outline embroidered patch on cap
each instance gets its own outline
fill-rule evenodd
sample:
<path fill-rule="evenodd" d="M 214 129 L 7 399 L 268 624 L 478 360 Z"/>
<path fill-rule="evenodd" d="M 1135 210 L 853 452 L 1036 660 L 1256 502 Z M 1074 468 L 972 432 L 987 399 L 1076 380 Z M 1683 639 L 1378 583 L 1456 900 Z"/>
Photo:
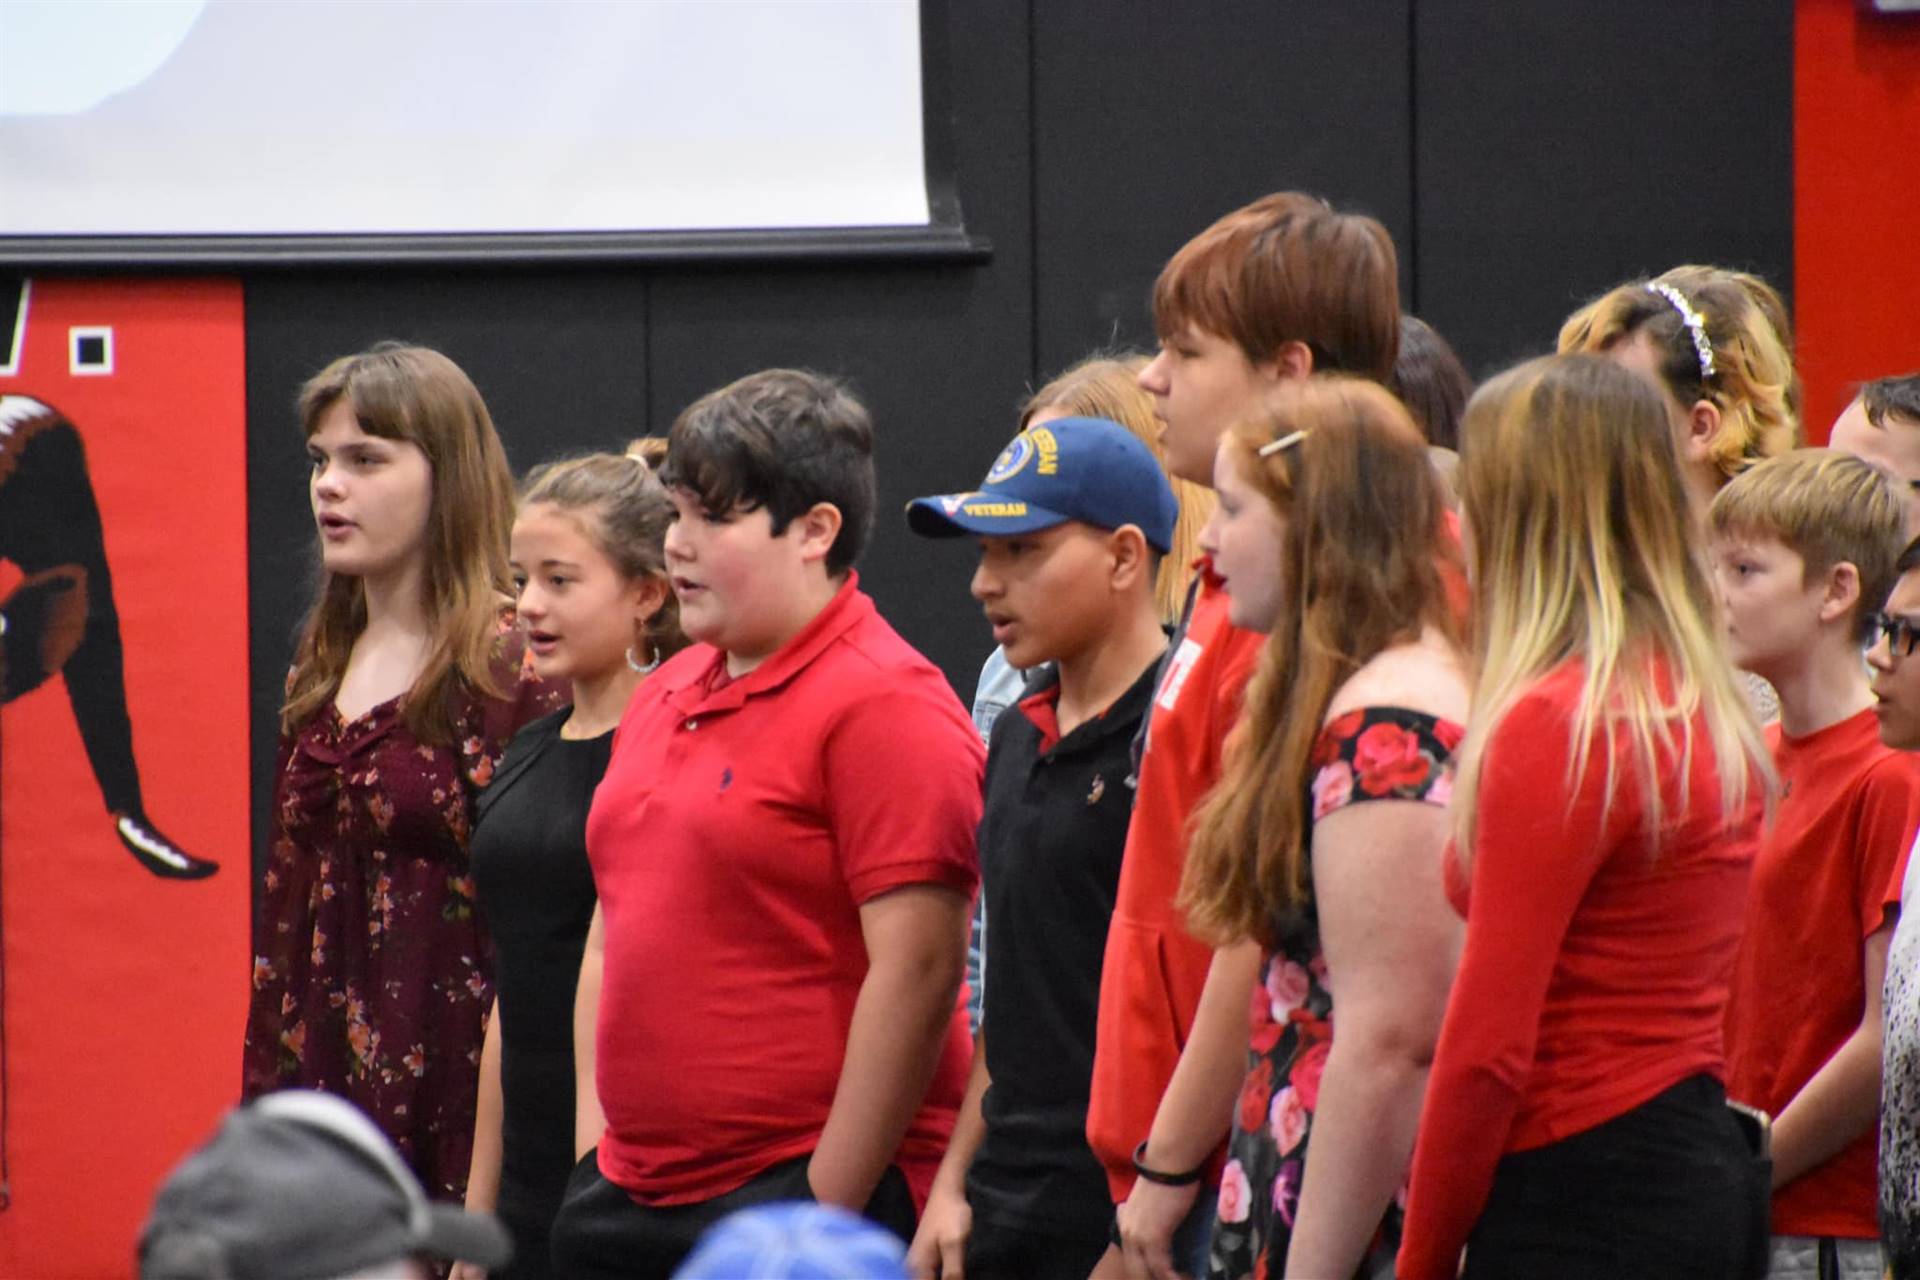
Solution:
<path fill-rule="evenodd" d="M 1033 458 L 1036 452 L 1033 440 L 1028 432 L 1023 432 L 1016 435 L 996 459 L 985 478 L 988 484 L 1000 483 L 1021 471 Z"/>

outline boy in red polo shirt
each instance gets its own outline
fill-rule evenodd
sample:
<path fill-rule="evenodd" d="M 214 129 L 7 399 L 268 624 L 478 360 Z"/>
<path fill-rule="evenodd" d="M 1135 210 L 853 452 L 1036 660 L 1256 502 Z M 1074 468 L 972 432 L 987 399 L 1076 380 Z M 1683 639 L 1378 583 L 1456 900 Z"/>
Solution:
<path fill-rule="evenodd" d="M 664 549 L 690 647 L 649 675 L 624 716 L 588 819 L 588 847 L 599 895 L 576 1001 L 576 1047 L 583 1075 L 580 1145 L 599 1144 L 575 1172 L 552 1233 L 557 1270 L 569 1276 L 668 1276 L 708 1224 L 747 1203 L 803 1197 L 853 1208 L 908 1238 L 951 1130 L 972 1054 L 961 987 L 981 802 L 982 746 L 943 675 L 880 619 L 852 567 L 872 525 L 874 487 L 868 414 L 841 385 L 809 373 L 773 369 L 701 398 L 674 423 L 662 476 L 678 512 Z"/>
<path fill-rule="evenodd" d="M 1715 565 L 1725 605 L 1730 655 L 1738 666 L 1768 680 L 1780 695 L 1781 719 L 1766 730 L 1782 783 L 1782 799 L 1753 867 L 1745 930 L 1735 966 L 1726 1019 L 1727 1096 L 1773 1114 L 1773 1277 L 1879 1276 L 1876 1126 L 1880 1098 L 1881 988 L 1906 856 L 1920 812 L 1920 771 L 1913 758 L 1882 745 L 1862 654 L 1875 610 L 1891 588 L 1903 543 L 1904 503 L 1881 471 L 1848 453 L 1805 448 L 1759 464 L 1725 486 L 1711 507 Z"/>
<path fill-rule="evenodd" d="M 1095 1270 L 1108 1275 L 1122 1247 L 1132 1269 L 1202 1271 L 1215 1198 L 1200 1193 L 1216 1164 L 1248 1065 L 1248 1008 L 1259 965 L 1259 946 L 1250 943 L 1216 952 L 1190 934 L 1174 903 L 1185 858 L 1189 814 L 1219 777 L 1221 751 L 1264 637 L 1230 626 L 1219 582 L 1205 564 L 1168 653 L 1142 735 L 1135 804 L 1104 958 L 1087 1135 L 1117 1203 L 1116 1246 Z M 1218 440 L 1225 430 L 1259 408 L 1267 391 L 1281 380 L 1337 369 L 1385 383 L 1395 362 L 1399 328 L 1396 254 L 1385 228 L 1369 217 L 1338 213 L 1316 197 L 1286 191 L 1264 197 L 1221 218 L 1172 257 L 1155 285 L 1154 310 L 1162 350 L 1140 375 L 1140 385 L 1155 397 L 1169 473 L 1210 487 Z"/>

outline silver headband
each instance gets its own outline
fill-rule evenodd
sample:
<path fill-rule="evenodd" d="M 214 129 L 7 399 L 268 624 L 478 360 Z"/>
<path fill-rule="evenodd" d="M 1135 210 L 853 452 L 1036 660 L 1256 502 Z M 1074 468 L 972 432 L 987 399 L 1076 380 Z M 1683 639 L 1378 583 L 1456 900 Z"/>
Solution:
<path fill-rule="evenodd" d="M 1673 285 L 1660 281 L 1652 281 L 1647 284 L 1647 289 L 1665 299 L 1679 314 L 1689 334 L 1697 356 L 1702 381 L 1711 377 L 1715 371 L 1715 355 L 1706 333 L 1705 318 L 1693 307 L 1683 293 Z"/>
<path fill-rule="evenodd" d="M 1301 442 L 1307 434 L 1305 430 L 1297 430 L 1291 433 L 1260 446 L 1256 452 L 1259 457 L 1264 458 L 1273 456 Z"/>

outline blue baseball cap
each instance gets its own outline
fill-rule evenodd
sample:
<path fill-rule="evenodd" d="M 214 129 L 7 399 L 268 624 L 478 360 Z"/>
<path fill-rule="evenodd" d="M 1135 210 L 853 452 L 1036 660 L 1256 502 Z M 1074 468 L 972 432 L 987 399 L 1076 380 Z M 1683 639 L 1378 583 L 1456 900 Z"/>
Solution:
<path fill-rule="evenodd" d="M 1006 537 L 1045 529 L 1076 520 L 1108 530 L 1135 524 L 1158 553 L 1169 552 L 1178 515 L 1177 503 L 1158 460 L 1141 440 L 1116 422 L 1095 418 L 1062 418 L 1021 431 L 1001 453 L 977 490 L 915 499 L 907 505 L 908 524 L 915 533 L 930 537 L 977 535 Z"/>
<path fill-rule="evenodd" d="M 674 1280 L 907 1280 L 906 1245 L 885 1229 L 842 1208 L 806 1202 L 777 1202 L 740 1210 L 710 1227 L 674 1274 Z"/>

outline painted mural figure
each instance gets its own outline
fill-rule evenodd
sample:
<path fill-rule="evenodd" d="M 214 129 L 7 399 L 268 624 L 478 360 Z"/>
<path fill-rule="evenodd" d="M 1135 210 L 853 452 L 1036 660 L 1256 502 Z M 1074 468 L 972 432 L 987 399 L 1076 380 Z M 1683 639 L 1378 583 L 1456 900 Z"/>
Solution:
<path fill-rule="evenodd" d="M 202 879 L 216 872 L 219 864 L 187 854 L 153 825 L 145 812 L 125 693 L 124 654 L 100 518 L 78 431 L 56 408 L 30 396 L 0 395 L 0 558 L 12 562 L 25 576 L 0 603 L 0 704 L 13 701 L 56 674 L 63 675 L 83 744 L 120 842 L 144 868 L 163 878 Z"/>

